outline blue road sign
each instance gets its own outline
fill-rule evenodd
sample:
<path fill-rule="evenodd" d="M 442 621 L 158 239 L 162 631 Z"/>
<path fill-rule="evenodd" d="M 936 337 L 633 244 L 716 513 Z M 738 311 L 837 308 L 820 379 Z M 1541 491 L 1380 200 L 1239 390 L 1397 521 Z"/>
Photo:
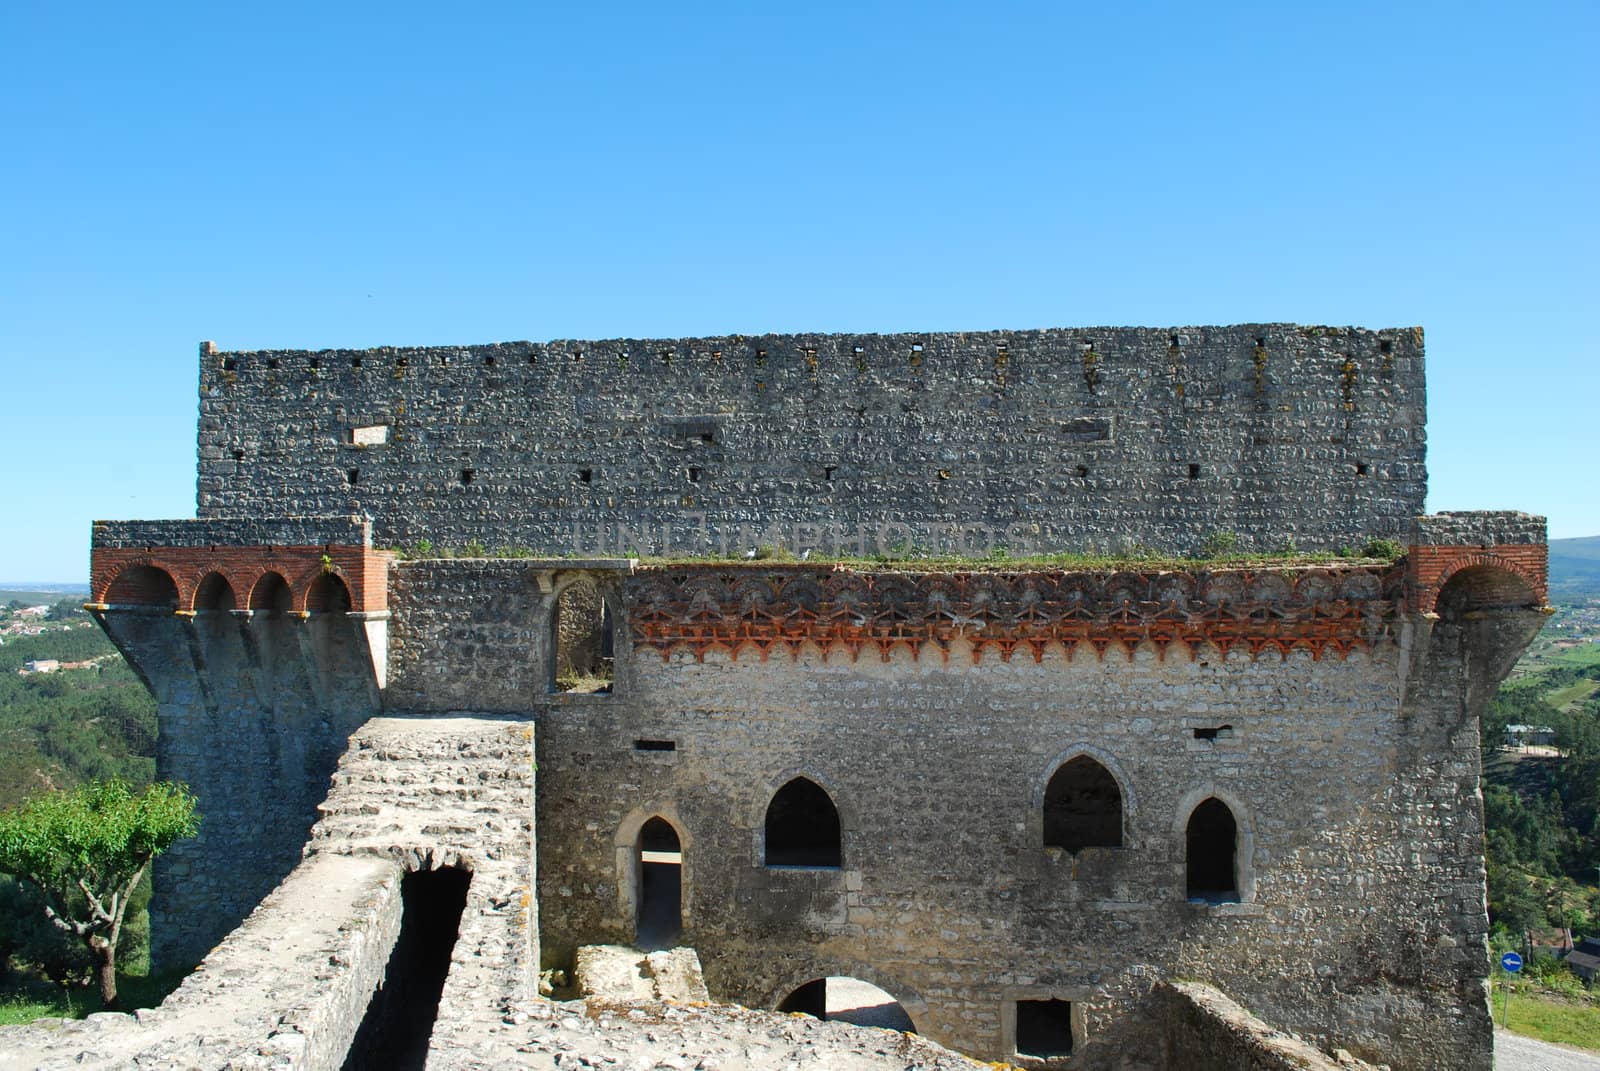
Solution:
<path fill-rule="evenodd" d="M 1523 960 L 1519 953 L 1513 952 L 1507 952 L 1501 958 L 1500 963 L 1503 969 L 1510 973 L 1515 973 L 1520 971 L 1523 966 Z"/>

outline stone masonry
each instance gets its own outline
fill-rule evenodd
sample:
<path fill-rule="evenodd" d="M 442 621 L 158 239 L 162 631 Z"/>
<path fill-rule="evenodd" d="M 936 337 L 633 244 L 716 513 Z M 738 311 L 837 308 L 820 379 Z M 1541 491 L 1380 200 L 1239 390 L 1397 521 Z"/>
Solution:
<path fill-rule="evenodd" d="M 162 773 L 196 787 L 206 832 L 158 867 L 154 946 L 165 965 L 195 962 L 272 889 L 302 888 L 331 851 L 384 860 L 397 871 L 471 870 L 470 900 L 439 1008 L 431 1067 L 496 1066 L 614 1047 L 642 1060 L 630 1022 L 687 1051 L 702 1015 L 591 1011 L 579 1030 L 528 990 L 535 966 L 569 972 L 581 946 L 645 943 L 645 917 L 697 951 L 712 998 L 770 1010 L 844 976 L 886 989 L 927 1039 L 980 1058 L 1072 1070 L 1195 1067 L 1183 1048 L 1226 1036 L 1265 1068 L 1298 1045 L 1415 1071 L 1490 1071 L 1478 713 L 1545 617 L 1544 519 L 1519 513 L 1420 514 L 1425 490 L 1421 332 L 1269 326 L 505 344 L 467 348 L 201 354 L 199 520 L 96 524 L 93 610 L 160 699 Z M 1357 547 L 1387 536 L 1404 557 L 1102 565 L 1015 559 L 1015 553 L 1142 547 L 1190 553 L 1221 533 L 1255 549 Z M 825 552 L 901 550 L 898 564 L 745 561 L 760 543 Z M 558 668 L 608 650 L 609 690 L 563 691 Z M 534 789 L 527 748 L 538 757 L 536 800 L 516 820 L 502 802 Z M 1064 846 L 1056 829 L 1092 811 L 1093 836 Z M 918 549 L 968 551 L 960 564 L 918 564 Z M 608 622 L 604 642 L 577 622 Z"/>

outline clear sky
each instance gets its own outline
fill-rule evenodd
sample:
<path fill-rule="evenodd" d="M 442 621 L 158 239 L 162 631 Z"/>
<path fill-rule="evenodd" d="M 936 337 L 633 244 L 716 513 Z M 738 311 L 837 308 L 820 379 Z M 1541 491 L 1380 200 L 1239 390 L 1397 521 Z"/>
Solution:
<path fill-rule="evenodd" d="M 1599 447 L 1600 3 L 806 5 L 790 16 L 769 5 L 529 5 L 61 4 L 14 1 L 0 13 L 0 581 L 85 578 L 91 519 L 193 516 L 197 342 L 238 349 L 813 331 L 888 331 L 1285 321 L 1427 328 L 1432 509 L 1517 508 L 1548 514 L 1554 537 L 1600 534 Z"/>

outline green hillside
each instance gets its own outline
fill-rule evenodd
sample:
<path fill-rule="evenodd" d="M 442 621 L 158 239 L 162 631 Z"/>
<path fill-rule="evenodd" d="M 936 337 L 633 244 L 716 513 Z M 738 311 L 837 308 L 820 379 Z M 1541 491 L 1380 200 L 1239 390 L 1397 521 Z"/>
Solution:
<path fill-rule="evenodd" d="M 1552 540 L 1549 545 L 1550 567 L 1550 588 L 1553 601 L 1577 601 L 1588 598 L 1600 598 L 1600 536 Z"/>

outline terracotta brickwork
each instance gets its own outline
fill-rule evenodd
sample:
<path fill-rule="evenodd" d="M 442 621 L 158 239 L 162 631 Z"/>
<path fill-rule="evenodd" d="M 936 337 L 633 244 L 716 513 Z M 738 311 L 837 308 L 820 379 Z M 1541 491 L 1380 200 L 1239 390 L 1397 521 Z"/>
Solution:
<path fill-rule="evenodd" d="M 141 567 L 158 570 L 171 578 L 177 593 L 177 609 L 187 611 L 206 608 L 198 598 L 203 580 L 212 573 L 220 574 L 232 590 L 235 608 L 251 608 L 260 584 L 275 574 L 283 579 L 291 593 L 294 612 L 318 611 L 315 589 L 318 580 L 328 573 L 338 577 L 349 590 L 352 611 L 377 611 L 387 609 L 387 570 L 393 554 L 359 546 L 199 546 L 134 548 L 96 547 L 92 554 L 90 602 L 121 605 L 160 604 L 160 592 L 146 582 L 114 587 L 118 579 Z"/>
<path fill-rule="evenodd" d="M 1510 544 L 1482 547 L 1428 545 L 1410 547 L 1407 558 L 1410 599 L 1416 610 L 1434 613 L 1442 589 L 1458 574 L 1470 569 L 1484 569 L 1479 598 L 1487 604 L 1510 605 L 1545 604 L 1548 592 L 1548 549 L 1546 543 L 1532 544 Z"/>

